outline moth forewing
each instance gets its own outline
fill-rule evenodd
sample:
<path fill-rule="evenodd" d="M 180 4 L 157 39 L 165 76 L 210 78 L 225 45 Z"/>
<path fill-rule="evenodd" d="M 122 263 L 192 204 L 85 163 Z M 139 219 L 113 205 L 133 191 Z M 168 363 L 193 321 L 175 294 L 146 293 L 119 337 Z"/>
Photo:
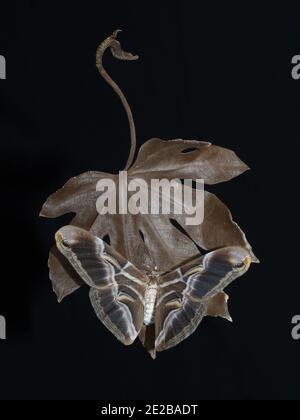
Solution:
<path fill-rule="evenodd" d="M 91 287 L 90 294 L 90 299 L 97 316 L 110 331 L 121 341 L 125 344 L 129 344 L 133 342 L 142 328 L 144 316 L 144 296 L 148 279 L 144 274 L 112 249 L 99 238 L 84 230 L 73 226 L 66 226 L 58 231 L 56 236 L 58 245 L 71 264 L 86 283 Z"/>
<path fill-rule="evenodd" d="M 139 332 L 139 327 L 140 323 L 138 322 L 136 327 L 132 315 L 127 304 L 122 303 L 116 300 L 114 296 L 111 297 L 107 296 L 97 289 L 91 288 L 89 294 L 91 303 L 97 316 L 113 335 L 125 345 L 129 345 L 133 343 Z"/>
<path fill-rule="evenodd" d="M 252 260 L 247 250 L 240 247 L 226 247 L 210 252 L 203 257 L 203 269 L 187 277 L 187 287 L 185 291 L 189 295 L 196 300 L 206 300 L 214 296 L 225 288 L 236 279 L 244 274 L 248 270 Z"/>

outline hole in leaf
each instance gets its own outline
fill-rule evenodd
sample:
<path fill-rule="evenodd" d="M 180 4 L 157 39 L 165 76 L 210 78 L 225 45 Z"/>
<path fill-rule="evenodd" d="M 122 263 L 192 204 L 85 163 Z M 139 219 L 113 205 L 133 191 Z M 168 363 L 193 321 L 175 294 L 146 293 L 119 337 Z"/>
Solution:
<path fill-rule="evenodd" d="M 108 244 L 109 245 L 111 245 L 110 237 L 108 234 L 106 235 L 102 238 L 104 242 Z"/>
<path fill-rule="evenodd" d="M 186 231 L 183 226 L 182 226 L 174 219 L 170 218 L 170 221 L 173 226 L 179 231 L 183 234 L 189 239 L 193 242 L 198 249 L 201 255 L 204 255 L 208 253 L 209 251 L 206 250 L 197 244 Z"/>
<path fill-rule="evenodd" d="M 186 154 L 191 153 L 198 150 L 197 148 L 187 148 L 181 151 L 182 154 Z"/>
<path fill-rule="evenodd" d="M 143 233 L 140 229 L 139 232 L 141 238 L 143 242 L 145 242 L 145 238 Z"/>

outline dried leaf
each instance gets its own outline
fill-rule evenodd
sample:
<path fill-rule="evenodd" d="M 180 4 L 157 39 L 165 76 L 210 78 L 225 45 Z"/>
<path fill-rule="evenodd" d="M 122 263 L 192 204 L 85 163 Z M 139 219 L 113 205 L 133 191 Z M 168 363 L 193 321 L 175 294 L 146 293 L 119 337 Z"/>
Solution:
<path fill-rule="evenodd" d="M 170 141 L 166 141 L 157 138 L 147 141 L 141 148 L 135 163 L 131 169 L 131 173 L 137 177 L 148 178 L 165 178 L 172 179 L 176 178 L 189 179 L 203 179 L 206 184 L 215 184 L 227 181 L 249 170 L 249 167 L 238 158 L 235 153 L 230 150 L 207 143 L 195 140 L 185 140 L 179 139 Z"/>
<path fill-rule="evenodd" d="M 245 236 L 237 224 L 233 222 L 229 210 L 219 199 L 209 192 L 205 192 L 205 216 L 204 221 L 199 227 L 189 226 L 185 224 L 185 215 L 138 215 L 99 215 L 96 208 L 96 201 L 100 194 L 96 189 L 97 181 L 107 178 L 117 180 L 117 176 L 101 172 L 87 172 L 71 179 L 59 190 L 48 198 L 41 211 L 41 216 L 48 217 L 58 217 L 66 213 L 76 213 L 75 217 L 71 223 L 76 226 L 89 230 L 101 238 L 109 237 L 110 243 L 117 251 L 142 270 L 157 267 L 161 271 L 167 271 L 181 264 L 188 259 L 199 254 L 199 247 L 207 251 L 229 245 L 238 245 L 247 248 L 252 256 L 254 262 L 257 261 Z M 204 175 L 201 164 L 210 172 L 210 182 L 228 178 L 237 175 L 246 168 L 232 152 L 206 143 L 184 140 L 171 141 L 167 142 L 156 139 L 147 142 L 138 158 L 137 163 L 128 172 L 128 180 L 138 177 L 148 182 L 152 177 L 160 179 L 164 178 L 173 179 L 176 173 L 179 177 L 189 177 L 193 179 Z M 74 286 L 70 281 L 70 275 L 66 273 L 66 285 L 56 285 L 63 282 L 63 272 L 66 272 L 65 267 L 58 267 L 60 263 L 57 259 L 50 258 L 51 278 L 56 291 L 62 289 L 71 290 Z M 235 170 L 226 170 L 226 164 L 220 172 L 213 167 L 219 164 L 219 159 L 228 160 L 229 155 Z M 197 153 L 193 152 L 182 154 L 182 150 L 194 148 L 198 145 Z M 209 163 L 203 163 L 205 155 L 209 159 Z M 160 155 L 163 163 L 158 165 Z M 166 160 L 166 156 L 170 156 L 169 164 Z M 146 165 L 146 169 L 142 166 L 142 162 Z M 150 153 L 147 158 L 147 149 Z M 180 166 L 177 160 L 181 162 Z"/>
<path fill-rule="evenodd" d="M 59 251 L 55 244 L 50 252 L 49 257 L 48 264 L 50 271 L 49 275 L 53 286 L 53 290 L 57 296 L 58 302 L 62 302 L 63 298 L 72 293 L 84 284 L 84 283 L 80 277 L 68 261 Z"/>
<path fill-rule="evenodd" d="M 216 317 L 221 317 L 231 322 L 232 322 L 232 319 L 229 312 L 228 307 L 228 303 L 229 297 L 225 292 L 221 292 L 212 298 L 207 302 L 207 316 Z"/>

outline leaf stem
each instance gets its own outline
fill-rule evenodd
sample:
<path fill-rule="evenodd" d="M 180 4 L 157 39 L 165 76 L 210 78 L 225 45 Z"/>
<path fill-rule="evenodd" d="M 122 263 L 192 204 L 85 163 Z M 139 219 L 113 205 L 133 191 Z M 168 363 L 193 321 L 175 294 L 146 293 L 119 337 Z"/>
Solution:
<path fill-rule="evenodd" d="M 129 105 L 125 96 L 119 87 L 112 79 L 108 74 L 104 68 L 102 62 L 103 56 L 106 50 L 110 47 L 113 56 L 118 59 L 123 60 L 137 60 L 139 57 L 130 53 L 123 51 L 120 43 L 117 39 L 118 33 L 122 30 L 116 30 L 112 35 L 104 40 L 98 47 L 96 53 L 96 66 L 100 74 L 105 80 L 109 84 L 119 97 L 121 101 L 126 112 L 129 124 L 130 130 L 131 145 L 130 152 L 125 168 L 125 170 L 128 170 L 132 164 L 135 156 L 136 146 L 136 133 L 134 121 L 132 113 Z"/>

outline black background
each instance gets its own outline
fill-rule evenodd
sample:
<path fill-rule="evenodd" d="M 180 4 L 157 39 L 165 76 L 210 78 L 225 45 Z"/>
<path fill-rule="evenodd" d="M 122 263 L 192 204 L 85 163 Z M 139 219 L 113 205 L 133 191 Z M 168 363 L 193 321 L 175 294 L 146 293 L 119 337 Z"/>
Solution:
<path fill-rule="evenodd" d="M 0 80 L 1 196 L 1 245 L 0 312 L 7 320 L 7 341 L 0 341 L 0 399 L 299 399 L 300 343 L 291 339 L 291 318 L 300 312 L 297 233 L 298 223 L 297 197 L 298 193 L 300 82 L 291 78 L 291 58 L 300 52 L 299 10 L 289 7 L 221 3 L 188 1 L 103 2 L 98 1 L 65 2 L 11 1 L 1 6 L 0 53 L 7 59 L 7 80 Z M 251 167 L 251 171 L 232 181 L 211 188 L 231 209 L 235 219 L 243 229 L 261 262 L 226 290 L 230 295 L 230 308 L 234 321 L 232 325 L 221 319 L 206 319 L 191 337 L 173 349 L 161 353 L 154 362 L 137 342 L 125 348 L 97 320 L 88 299 L 88 289 L 83 287 L 58 305 L 48 277 L 47 258 L 55 231 L 70 220 L 69 215 L 57 220 L 42 219 L 37 216 L 44 200 L 70 177 L 88 170 L 115 172 L 124 167 L 129 149 L 129 135 L 126 117 L 117 97 L 99 76 L 94 63 L 96 45 L 118 28 L 125 30 L 120 37 L 124 49 L 140 55 L 140 61 L 125 64 L 106 55 L 106 67 L 125 92 L 134 112 L 139 146 L 151 137 L 203 139 L 234 150 Z"/>

